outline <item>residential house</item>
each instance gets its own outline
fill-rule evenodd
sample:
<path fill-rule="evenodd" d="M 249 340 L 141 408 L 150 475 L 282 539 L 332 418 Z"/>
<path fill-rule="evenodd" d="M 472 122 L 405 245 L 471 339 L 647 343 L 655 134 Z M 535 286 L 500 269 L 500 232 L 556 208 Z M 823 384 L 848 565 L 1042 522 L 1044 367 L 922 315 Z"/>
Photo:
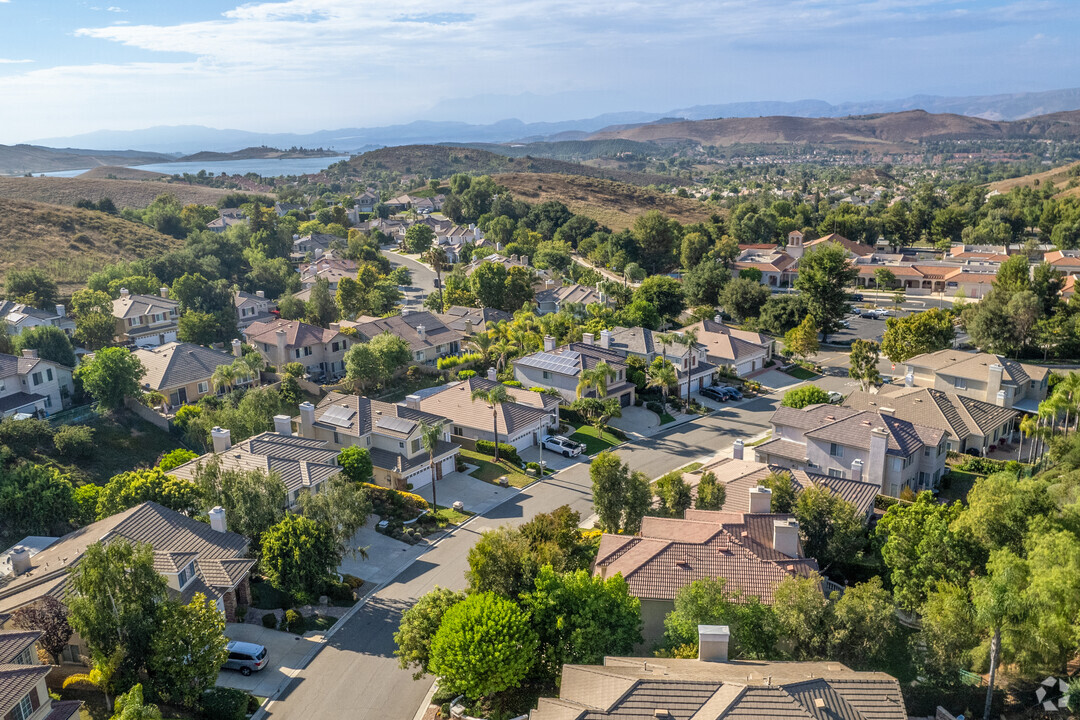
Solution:
<path fill-rule="evenodd" d="M 540 698 L 530 720 L 712 720 L 744 718 L 775 720 L 908 720 L 908 715 L 898 680 L 882 672 L 857 672 L 838 662 L 786 662 L 729 660 L 730 627 L 701 625 L 699 631 L 699 659 L 605 657 L 600 665 L 563 665 L 558 698 Z"/>
<path fill-rule="evenodd" d="M 249 543 L 245 537 L 227 530 L 224 511 L 217 507 L 210 512 L 210 523 L 201 522 L 152 502 L 145 502 L 67 534 L 31 556 L 18 544 L 8 554 L 10 570 L 0 578 L 0 613 L 12 613 L 49 595 L 63 602 L 68 591 L 72 568 L 78 564 L 89 546 L 120 537 L 134 543 L 149 543 L 153 548 L 155 569 L 166 579 L 168 594 L 187 604 L 199 592 L 215 603 L 228 622 L 236 622 L 236 609 L 250 603 L 248 573 L 257 561 L 248 557 Z M 90 653 L 83 640 L 75 634 L 62 654 L 64 664 L 81 664 Z"/>
<path fill-rule="evenodd" d="M 1036 412 L 1040 402 L 1046 398 L 1050 371 L 1046 368 L 1019 362 L 997 355 L 986 353 L 972 353 L 949 349 L 916 356 L 906 360 L 905 386 L 927 387 L 981 400 L 1006 408 L 1013 408 L 1027 412 Z"/>
<path fill-rule="evenodd" d="M 711 320 L 706 319 L 686 327 L 682 331 L 696 331 L 698 343 L 705 347 L 705 359 L 714 366 L 731 369 L 738 377 L 745 377 L 764 368 L 772 359 L 776 341 L 767 335 L 735 328 L 724 324 L 718 315 Z"/>
<path fill-rule="evenodd" d="M 68 720 L 79 717 L 82 701 L 54 701 L 49 694 L 45 679 L 54 668 L 39 661 L 37 642 L 43 632 L 36 630 L 11 629 L 0 631 L 0 716 L 6 720 Z M 10 616 L 0 614 L 0 628 L 9 620 Z"/>
<path fill-rule="evenodd" d="M 219 211 L 219 217 L 207 223 L 207 229 L 212 232 L 219 233 L 224 233 L 228 228 L 246 223 L 247 219 L 238 208 L 224 208 Z"/>
<path fill-rule="evenodd" d="M 512 315 L 504 311 L 492 308 L 468 308 L 460 306 L 451 306 L 443 313 L 437 313 L 436 316 L 447 328 L 460 333 L 466 338 L 470 337 L 479 332 L 484 332 L 489 322 L 495 323 L 512 320 Z"/>
<path fill-rule="evenodd" d="M 276 309 L 276 304 L 265 297 L 264 291 L 258 290 L 254 294 L 239 290 L 235 290 L 234 295 L 234 305 L 236 309 L 238 324 L 238 328 L 243 329 L 256 322 L 266 322 L 277 318 L 271 311 Z"/>
<path fill-rule="evenodd" d="M 787 287 L 792 285 L 797 275 L 796 258 L 787 252 L 774 246 L 763 249 L 757 246 L 749 246 L 746 250 L 741 250 L 735 261 L 732 271 L 733 277 L 738 277 L 743 270 L 759 270 L 762 274 L 761 282 L 770 287 Z"/>
<path fill-rule="evenodd" d="M 314 257 L 319 257 L 328 251 L 334 243 L 345 243 L 344 239 L 335 235 L 323 233 L 313 233 L 303 236 L 294 238 L 291 255 L 293 259 L 303 260 L 309 253 Z"/>
<path fill-rule="evenodd" d="M 498 433 L 498 442 L 510 444 L 519 450 L 538 445 L 544 436 L 559 425 L 557 398 L 525 389 L 505 387 L 511 401 L 500 403 L 494 410 L 494 421 L 492 407 L 485 402 L 471 400 L 474 390 L 487 390 L 500 383 L 484 378 L 475 377 L 436 388 L 434 392 L 407 396 L 404 406 L 446 419 L 449 424 L 452 439 L 459 437 L 474 441 L 479 440 L 494 442 L 496 428 Z"/>
<path fill-rule="evenodd" d="M 536 293 L 534 301 L 537 305 L 536 315 L 542 315 L 559 312 L 562 307 L 567 304 L 575 304 L 586 305 L 597 303 L 610 306 L 612 304 L 609 298 L 594 287 L 575 284 L 556 286 L 555 280 L 546 280 L 544 289 Z"/>
<path fill-rule="evenodd" d="M 283 217 L 292 212 L 304 212 L 304 206 L 299 204 L 291 203 L 275 202 L 274 207 L 275 212 L 278 217 Z"/>
<path fill-rule="evenodd" d="M 847 396 L 842 404 L 852 409 L 874 411 L 884 407 L 893 408 L 895 417 L 920 425 L 937 428 L 947 432 L 947 450 L 963 453 L 973 449 L 983 455 L 992 447 L 1007 440 L 1015 428 L 1018 412 L 983 400 L 931 388 L 919 388 L 888 384 L 880 387 L 877 394 L 858 390 Z"/>
<path fill-rule="evenodd" d="M 357 211 L 361 213 L 370 213 L 374 212 L 374 206 L 379 203 L 379 198 L 378 194 L 369 189 L 365 191 L 356 197 L 354 206 Z"/>
<path fill-rule="evenodd" d="M 812 405 L 802 409 L 779 407 L 770 420 L 773 427 L 772 438 L 755 448 L 757 461 L 786 468 L 869 482 L 880 488 L 881 494 L 897 498 L 905 486 L 915 492 L 936 488 L 945 470 L 946 434 L 943 430 L 913 423 L 894 417 L 890 407 L 871 412 L 830 405 Z"/>
<path fill-rule="evenodd" d="M 373 400 L 360 396 L 331 392 L 316 406 L 306 402 L 301 404 L 298 422 L 300 436 L 314 438 L 337 450 L 354 445 L 368 450 L 374 467 L 374 483 L 403 491 L 410 485 L 415 489 L 431 483 L 433 473 L 429 455 L 421 440 L 421 423 L 441 424 L 443 432 L 435 450 L 434 475 L 437 480 L 455 471 L 459 446 L 450 441 L 450 430 L 444 418 L 411 408 Z"/>
<path fill-rule="evenodd" d="M 137 346 L 156 346 L 177 340 L 179 302 L 168 297 L 168 288 L 162 287 L 159 296 L 132 294 L 125 288 L 121 288 L 119 298 L 113 301 L 112 314 L 116 322 L 115 336 L 119 342 L 133 344 Z"/>
<path fill-rule="evenodd" d="M 324 279 L 328 282 L 331 292 L 336 292 L 339 281 L 343 278 L 357 279 L 358 263 L 353 260 L 324 256 L 309 263 L 305 263 L 298 266 L 301 279 L 301 288 L 308 289 L 314 286 L 317 280 Z"/>
<path fill-rule="evenodd" d="M 334 329 L 326 329 L 298 321 L 276 319 L 268 322 L 257 322 L 242 330 L 245 340 L 259 351 L 269 364 L 279 369 L 289 362 L 300 362 L 305 365 L 309 374 L 315 377 L 337 378 L 345 374 L 345 353 L 355 340 Z"/>
<path fill-rule="evenodd" d="M 520 256 L 513 254 L 508 257 L 497 252 L 486 256 L 474 256 L 470 263 L 465 266 L 465 274 L 470 277 L 483 263 L 492 263 L 501 265 L 507 270 L 516 267 L 526 268 L 532 272 L 538 281 L 543 281 L 549 278 L 550 272 L 534 268 L 529 265 L 529 257 L 524 255 Z"/>
<path fill-rule="evenodd" d="M 1069 275 L 1064 278 L 1060 294 L 1063 300 L 1068 301 L 1072 298 L 1075 293 L 1075 287 L 1076 275 Z"/>
<path fill-rule="evenodd" d="M 67 315 L 65 306 L 61 304 L 56 304 L 53 310 L 45 310 L 7 300 L 0 300 L 0 315 L 6 323 L 9 335 L 17 335 L 27 328 L 42 326 L 49 326 L 58 327 L 71 337 L 74 332 L 76 323 Z"/>
<path fill-rule="evenodd" d="M 1069 276 L 1080 274 L 1080 250 L 1070 249 L 1072 250 L 1056 250 L 1048 252 L 1044 255 L 1043 260 L 1064 275 Z"/>
<path fill-rule="evenodd" d="M 432 312 L 404 312 L 400 315 L 381 318 L 356 326 L 357 334 L 366 342 L 385 332 L 404 338 L 408 343 L 414 360 L 418 364 L 435 365 L 439 358 L 459 353 L 464 334 L 446 327 Z"/>
<path fill-rule="evenodd" d="M 194 480 L 200 465 L 204 465 L 213 457 L 219 458 L 223 470 L 258 471 L 278 474 L 286 487 L 286 502 L 289 508 L 299 508 L 301 494 L 318 494 L 328 480 L 342 470 L 337 463 L 338 449 L 329 447 L 325 441 L 314 438 L 298 437 L 292 433 L 291 418 L 286 415 L 274 416 L 275 431 L 263 433 L 232 445 L 230 430 L 216 427 L 212 429 L 213 451 L 176 468 L 168 473 L 182 479 Z"/>
<path fill-rule="evenodd" d="M 213 387 L 212 377 L 219 366 L 230 366 L 241 354 L 241 341 L 232 340 L 233 354 L 191 343 L 175 342 L 152 348 L 138 348 L 133 353 L 147 370 L 140 381 L 144 389 L 160 392 L 166 398 L 166 410 L 174 409 L 188 403 L 193 403 L 203 396 L 225 390 Z M 235 387 L 246 387 L 258 381 L 257 377 L 239 375 L 235 381 Z"/>
<path fill-rule="evenodd" d="M 698 391 L 713 384 L 716 370 L 716 366 L 708 362 L 706 348 L 703 344 L 697 343 L 689 347 L 676 341 L 665 348 L 657 340 L 658 332 L 639 327 L 631 328 L 617 327 L 611 331 L 603 330 L 600 334 L 600 347 L 612 350 L 624 357 L 635 356 L 650 364 L 658 357 L 666 357 L 674 366 L 678 380 L 678 394 L 684 398 L 687 394 L 687 387 L 692 391 Z M 681 338 L 681 333 L 675 332 L 672 336 Z"/>
<path fill-rule="evenodd" d="M 599 363 L 605 362 L 616 375 L 608 381 L 606 398 L 617 398 L 623 408 L 635 403 L 636 386 L 627 379 L 624 357 L 613 350 L 605 350 L 594 344 L 592 333 L 584 333 L 583 342 L 572 343 L 556 348 L 554 337 L 544 337 L 545 350 L 513 360 L 514 377 L 526 387 L 539 387 L 557 390 L 566 403 L 571 403 L 578 397 L 577 390 L 583 371 L 594 370 Z M 590 389 L 582 394 L 586 397 L 596 397 L 596 390 Z"/>
<path fill-rule="evenodd" d="M 640 599 L 645 645 L 660 641 L 664 631 L 664 619 L 674 608 L 674 600 L 679 590 L 696 580 L 704 578 L 723 578 L 728 592 L 738 592 L 743 600 L 755 597 L 765 604 L 772 604 L 775 587 L 790 576 L 807 577 L 819 569 L 816 560 L 804 556 L 799 535 L 799 526 L 793 515 L 770 513 L 771 492 L 762 487 L 750 512 L 722 512 L 689 509 L 685 513 L 685 519 L 644 517 L 639 535 L 603 534 L 594 567 L 594 575 L 607 579 L 618 573 L 625 579 L 630 594 Z"/>
<path fill-rule="evenodd" d="M 0 417 L 9 417 L 23 415 L 35 415 L 44 417 L 61 410 L 69 403 L 74 389 L 71 368 L 39 357 L 37 349 L 24 349 L 19 356 L 0 354 Z"/>
<path fill-rule="evenodd" d="M 386 204 L 392 213 L 402 212 L 411 208 L 414 199 L 409 194 L 403 194 L 386 201 Z"/>

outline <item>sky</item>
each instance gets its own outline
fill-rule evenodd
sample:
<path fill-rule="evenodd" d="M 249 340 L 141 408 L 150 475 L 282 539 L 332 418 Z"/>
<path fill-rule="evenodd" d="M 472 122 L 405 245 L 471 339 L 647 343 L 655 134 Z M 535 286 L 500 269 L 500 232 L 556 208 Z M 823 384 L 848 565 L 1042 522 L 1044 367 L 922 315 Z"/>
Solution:
<path fill-rule="evenodd" d="M 0 144 L 107 129 L 125 130 L 164 125 L 200 125 L 265 132 L 302 132 L 345 127 L 365 127 L 423 119 L 487 122 L 513 117 L 529 122 L 573 119 L 626 110 L 657 112 L 700 104 L 763 100 L 821 99 L 831 102 L 891 99 L 917 94 L 974 95 L 1080 87 L 1080 2 L 1074 0 L 510 0 L 294 0 L 244 3 L 209 0 L 0 0 Z"/>

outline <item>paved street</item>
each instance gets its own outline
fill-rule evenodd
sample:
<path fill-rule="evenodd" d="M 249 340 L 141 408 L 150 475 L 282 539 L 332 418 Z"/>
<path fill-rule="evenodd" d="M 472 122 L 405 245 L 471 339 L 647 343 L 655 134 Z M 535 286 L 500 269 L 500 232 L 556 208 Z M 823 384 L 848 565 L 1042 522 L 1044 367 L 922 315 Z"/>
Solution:
<path fill-rule="evenodd" d="M 587 518 L 593 513 L 588 465 L 581 462 L 515 495 L 443 540 L 371 598 L 366 605 L 349 620 L 267 710 L 273 720 L 303 720 L 341 717 L 411 720 L 431 685 L 431 678 L 413 681 L 410 673 L 399 669 L 393 653 L 395 646 L 393 639 L 402 612 L 435 586 L 463 588 L 468 551 L 482 532 L 505 523 L 517 525 L 537 514 L 567 504 Z M 724 407 L 713 416 L 678 426 L 642 441 L 624 446 L 618 453 L 632 468 L 652 477 L 729 448 L 735 439 L 754 437 L 768 428 L 768 419 L 779 400 L 777 396 L 767 396 Z"/>
<path fill-rule="evenodd" d="M 410 258 L 393 251 L 384 246 L 382 252 L 389 260 L 393 267 L 403 266 L 409 269 L 412 275 L 412 281 L 411 286 L 402 288 L 406 298 L 406 305 L 411 305 L 416 310 L 421 309 L 420 306 L 425 298 L 435 290 L 435 273 L 430 267 Z"/>

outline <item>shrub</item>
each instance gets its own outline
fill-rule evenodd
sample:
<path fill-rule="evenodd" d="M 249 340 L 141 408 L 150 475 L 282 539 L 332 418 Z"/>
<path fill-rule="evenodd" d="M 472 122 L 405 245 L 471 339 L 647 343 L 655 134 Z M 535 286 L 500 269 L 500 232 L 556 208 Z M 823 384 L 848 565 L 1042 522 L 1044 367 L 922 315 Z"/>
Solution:
<path fill-rule="evenodd" d="M 62 455 L 69 458 L 85 458 L 91 456 L 94 450 L 94 428 L 82 425 L 72 425 L 59 428 L 53 436 L 53 442 L 58 452 Z"/>
<path fill-rule="evenodd" d="M 304 630 L 304 620 L 302 615 L 294 609 L 288 609 L 285 614 L 283 626 L 290 632 L 297 634 L 302 634 Z"/>
<path fill-rule="evenodd" d="M 540 469 L 539 463 L 535 462 L 527 462 L 526 465 L 526 469 L 534 471 L 539 473 Z"/>
<path fill-rule="evenodd" d="M 34 418 L 21 420 L 7 419 L 0 421 L 0 445 L 8 446 L 17 456 L 26 456 L 51 443 L 53 435 L 53 428 L 47 421 Z"/>
<path fill-rule="evenodd" d="M 561 421 L 578 426 L 589 424 L 588 422 L 578 411 L 566 406 L 559 406 L 559 416 Z"/>
<path fill-rule="evenodd" d="M 353 602 L 353 590 L 348 584 L 341 582 L 329 581 L 323 593 L 334 603 L 345 604 Z"/>
<path fill-rule="evenodd" d="M 261 620 L 264 627 L 271 629 L 276 629 L 278 623 L 276 615 L 273 613 L 268 613 L 263 615 Z"/>
<path fill-rule="evenodd" d="M 164 472 L 168 472 L 198 457 L 196 453 L 183 448 L 179 448 L 163 455 L 158 464 L 158 468 Z"/>
<path fill-rule="evenodd" d="M 347 573 L 342 575 L 343 581 L 349 588 L 354 590 L 359 588 L 362 586 L 364 581 L 358 577 Z"/>
<path fill-rule="evenodd" d="M 480 361 L 483 357 L 481 353 L 465 353 L 459 356 L 449 356 L 437 359 L 437 368 L 440 370 L 449 369 L 461 365 Z"/>
<path fill-rule="evenodd" d="M 466 380 L 476 376 L 477 372 L 474 370 L 462 370 L 457 373 L 457 378 L 460 380 Z"/>
<path fill-rule="evenodd" d="M 1020 470 L 1021 466 L 1017 461 L 1008 461 L 996 460 L 983 457 L 963 456 L 966 458 L 956 466 L 957 470 L 979 474 L 987 475 L 1003 471 L 1008 471 L 1015 474 Z"/>
<path fill-rule="evenodd" d="M 650 401 L 645 404 L 647 409 L 659 415 L 664 415 L 664 409 L 662 405 L 654 401 Z"/>
<path fill-rule="evenodd" d="M 499 456 L 501 460 L 505 460 L 512 463 L 520 466 L 522 462 L 515 447 L 505 443 L 499 443 Z M 490 441 L 482 440 L 476 440 L 476 451 L 482 454 L 494 457 L 495 453 L 495 443 Z"/>
<path fill-rule="evenodd" d="M 201 703 L 202 715 L 207 720 L 243 720 L 246 716 L 249 703 L 249 694 L 243 691 L 224 687 L 213 687 L 203 694 Z"/>
<path fill-rule="evenodd" d="M 252 694 L 248 694 L 247 701 L 247 714 L 250 715 L 254 714 L 260 707 L 260 703 L 258 699 Z"/>
<path fill-rule="evenodd" d="M 506 380 L 501 383 L 508 387 L 523 388 L 523 384 L 517 380 Z"/>

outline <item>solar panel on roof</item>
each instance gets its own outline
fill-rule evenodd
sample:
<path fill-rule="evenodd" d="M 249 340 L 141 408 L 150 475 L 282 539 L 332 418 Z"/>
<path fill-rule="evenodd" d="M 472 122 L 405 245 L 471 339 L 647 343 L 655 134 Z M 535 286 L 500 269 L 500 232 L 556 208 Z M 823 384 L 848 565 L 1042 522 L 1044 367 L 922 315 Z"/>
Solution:
<path fill-rule="evenodd" d="M 376 422 L 377 427 L 395 432 L 404 433 L 410 433 L 416 425 L 415 422 L 401 418 L 390 416 L 379 418 Z"/>
<path fill-rule="evenodd" d="M 344 428 L 351 427 L 352 423 L 351 418 L 356 414 L 354 410 L 343 406 L 332 406 L 324 412 L 320 419 L 320 421 Z"/>

